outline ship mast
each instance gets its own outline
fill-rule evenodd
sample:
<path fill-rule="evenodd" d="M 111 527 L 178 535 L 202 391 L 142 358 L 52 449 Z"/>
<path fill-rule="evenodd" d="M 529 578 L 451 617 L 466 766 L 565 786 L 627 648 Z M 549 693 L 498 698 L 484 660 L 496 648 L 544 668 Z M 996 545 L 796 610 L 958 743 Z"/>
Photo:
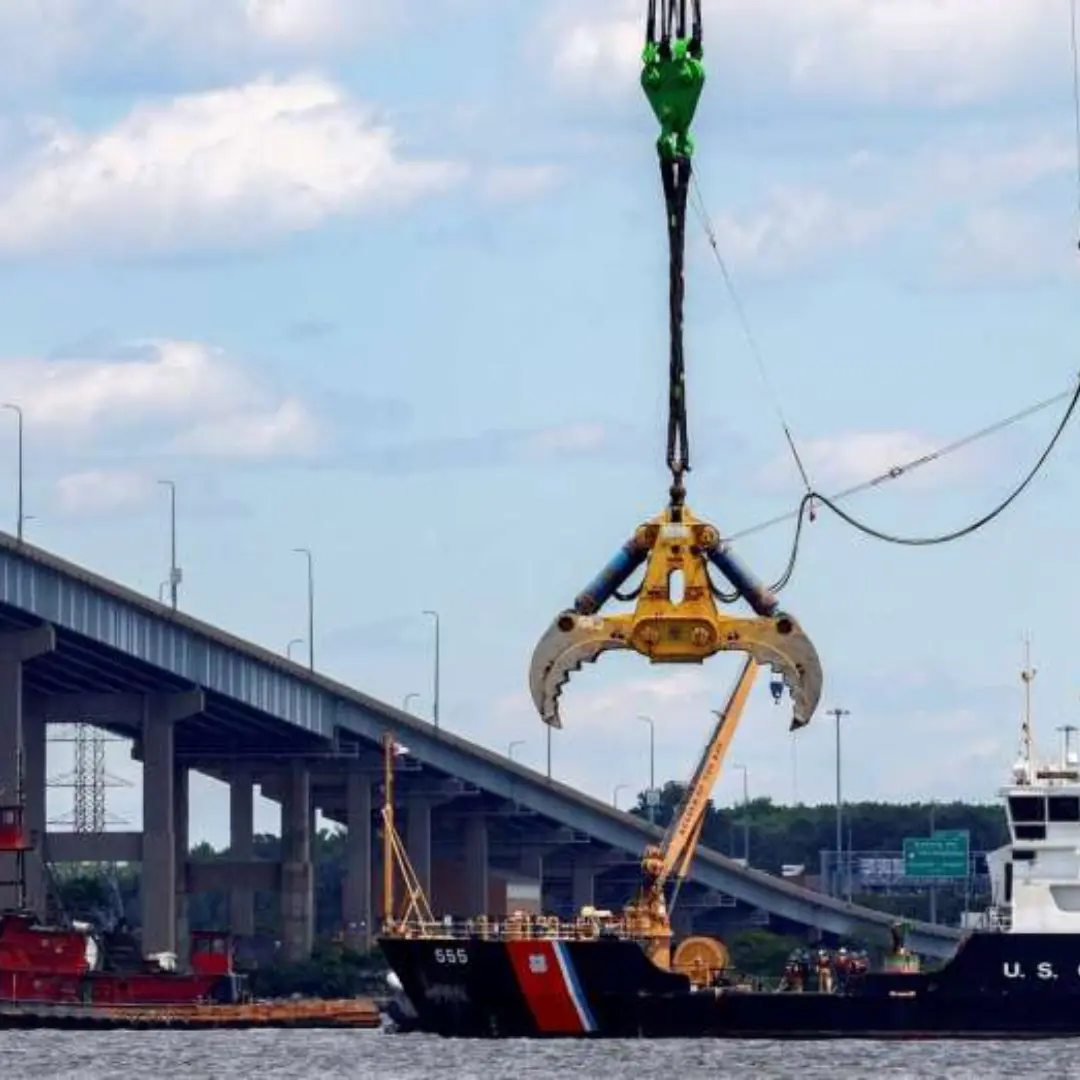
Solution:
<path fill-rule="evenodd" d="M 393 788 L 394 776 L 393 758 L 394 752 L 394 740 L 390 732 L 385 732 L 382 738 L 384 757 L 384 799 L 382 811 L 383 823 L 383 916 L 385 924 L 390 925 L 393 919 L 394 903 L 394 879 L 393 842 L 395 828 L 394 819 L 394 792 Z"/>
<path fill-rule="evenodd" d="M 1030 769 L 1033 761 L 1033 743 L 1031 713 L 1031 685 L 1037 672 L 1031 665 L 1030 638 L 1025 636 L 1024 647 L 1025 665 L 1020 674 L 1021 679 L 1024 685 L 1024 711 L 1021 738 L 1020 758 L 1023 763 Z"/>
<path fill-rule="evenodd" d="M 394 757 L 406 751 L 396 741 L 390 731 L 381 736 L 384 755 L 384 801 L 382 809 L 383 827 L 383 905 L 384 933 L 389 934 L 430 935 L 435 920 L 426 895 L 396 828 L 394 817 Z M 405 901 L 400 921 L 395 918 L 394 876 L 396 871 L 401 875 L 405 896 Z"/>

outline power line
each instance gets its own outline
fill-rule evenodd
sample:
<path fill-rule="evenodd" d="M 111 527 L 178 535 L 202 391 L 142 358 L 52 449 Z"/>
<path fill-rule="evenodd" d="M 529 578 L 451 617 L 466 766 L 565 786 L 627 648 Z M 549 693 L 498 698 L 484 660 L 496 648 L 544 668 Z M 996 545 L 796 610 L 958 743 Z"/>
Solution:
<path fill-rule="evenodd" d="M 886 471 L 828 497 L 831 503 L 839 503 L 865 491 L 902 478 L 919 468 L 937 461 L 959 450 L 978 442 L 1075 395 L 1076 385 L 1051 397 L 1038 402 L 1022 410 L 953 442 L 905 463 L 890 467 Z M 800 516 L 801 510 L 797 508 L 732 534 L 728 539 L 735 541 L 758 533 L 783 523 L 794 520 Z"/>
<path fill-rule="evenodd" d="M 779 591 L 789 582 L 796 566 L 806 512 L 813 521 L 815 505 L 819 501 L 851 527 L 872 538 L 901 546 L 927 546 L 940 545 L 974 534 L 1001 515 L 1032 483 L 1049 459 L 1080 402 L 1080 378 L 1070 390 L 1034 405 L 964 438 L 830 497 L 822 495 L 813 489 L 775 391 L 769 379 L 763 356 L 734 286 L 696 180 L 693 184 L 693 203 L 720 269 L 748 345 L 773 406 L 806 491 L 795 511 L 782 515 L 733 535 L 731 539 L 736 540 L 794 518 L 796 527 L 788 563 L 783 574 L 772 590 Z M 1066 398 L 1071 399 L 1052 436 L 1033 466 L 1007 496 L 982 516 L 951 532 L 925 537 L 900 536 L 871 526 L 840 508 L 839 502 L 857 493 L 896 479 L 1005 428 Z M 1078 0 L 1070 0 L 1074 119 L 1077 162 L 1077 206 L 1080 217 L 1080 32 L 1078 28 Z"/>
<path fill-rule="evenodd" d="M 772 587 L 772 592 L 778 592 L 788 584 L 795 570 L 799 553 L 802 530 L 807 510 L 817 502 L 829 509 L 851 527 L 874 539 L 902 546 L 931 546 L 942 545 L 973 534 L 999 517 L 1027 488 L 1041 471 L 1057 444 L 1080 402 L 1080 379 L 1072 391 L 1069 403 L 1054 433 L 1033 466 L 1007 496 L 982 516 L 953 531 L 928 537 L 906 537 L 886 532 L 868 525 L 840 508 L 833 499 L 812 491 L 803 497 L 796 512 L 797 522 L 788 562 L 779 580 Z M 1045 407 L 1048 401 L 1010 419 L 1014 420 L 1025 414 L 1030 415 L 1034 408 Z M 1002 422 L 981 433 L 1002 429 Z M 972 442 L 971 436 L 952 447 Z"/>
<path fill-rule="evenodd" d="M 738 540 L 785 521 L 796 520 L 796 527 L 788 562 L 780 578 L 772 587 L 777 592 L 789 583 L 797 562 L 804 520 L 807 515 L 813 520 L 817 502 L 827 507 L 849 526 L 872 538 L 903 546 L 929 546 L 943 544 L 972 534 L 999 517 L 1026 489 L 1039 473 L 1056 446 L 1080 399 L 1080 380 L 1073 388 L 1038 403 L 961 439 L 831 496 L 822 495 L 814 490 L 768 374 L 763 355 L 735 288 L 698 186 L 694 180 L 694 206 L 720 269 L 745 337 L 801 478 L 805 491 L 797 509 L 732 535 L 730 540 Z M 885 532 L 861 521 L 840 508 L 838 503 L 858 493 L 896 479 L 1002 430 L 1067 398 L 1071 400 L 1055 433 L 1034 466 L 1006 498 L 985 515 L 952 532 L 928 537 L 906 537 Z M 1080 49 L 1076 49 L 1075 14 L 1078 0 L 1071 0 L 1074 13 L 1074 64 L 1077 109 L 1078 185 L 1080 181 Z"/>

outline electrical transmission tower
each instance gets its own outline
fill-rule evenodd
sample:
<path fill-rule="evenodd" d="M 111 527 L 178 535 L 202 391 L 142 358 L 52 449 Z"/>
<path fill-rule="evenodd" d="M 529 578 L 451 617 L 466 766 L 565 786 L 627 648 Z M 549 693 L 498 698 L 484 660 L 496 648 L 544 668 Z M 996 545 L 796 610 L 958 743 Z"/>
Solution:
<path fill-rule="evenodd" d="M 79 833 L 99 834 L 105 832 L 108 824 L 126 824 L 125 820 L 108 813 L 106 803 L 106 790 L 110 787 L 132 787 L 131 782 L 107 773 L 105 765 L 106 743 L 124 741 L 111 737 L 91 723 L 82 721 L 70 725 L 60 725 L 47 736 L 51 744 L 73 744 L 73 768 L 68 772 L 48 779 L 47 786 L 51 788 L 71 788 L 74 793 L 72 808 L 57 818 L 49 820 L 49 824 L 70 825 L 73 831 Z"/>

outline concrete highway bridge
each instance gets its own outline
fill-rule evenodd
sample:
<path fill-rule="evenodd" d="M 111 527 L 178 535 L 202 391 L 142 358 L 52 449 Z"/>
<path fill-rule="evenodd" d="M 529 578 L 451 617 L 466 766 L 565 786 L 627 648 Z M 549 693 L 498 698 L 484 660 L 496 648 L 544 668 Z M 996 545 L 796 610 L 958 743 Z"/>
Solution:
<path fill-rule="evenodd" d="M 431 724 L 12 537 L 0 532 L 0 804 L 12 801 L 22 777 L 28 823 L 42 837 L 48 860 L 141 861 L 143 948 L 147 953 L 185 946 L 187 895 L 198 891 L 227 890 L 233 932 L 254 932 L 254 890 L 271 889 L 281 895 L 281 939 L 287 957 L 309 954 L 313 938 L 313 876 L 311 845 L 315 808 L 347 828 L 343 917 L 351 936 L 367 942 L 379 919 L 378 806 L 381 760 L 378 740 L 389 729 L 405 747 L 396 784 L 409 854 L 439 913 L 473 914 L 489 910 L 490 878 L 522 876 L 550 888 L 559 883 L 575 905 L 592 902 L 598 874 L 637 858 L 645 843 L 662 835 L 658 828 Z M 45 725 L 82 720 L 131 739 L 144 771 L 143 831 L 92 835 L 45 832 Z M 806 890 L 702 848 L 691 867 L 691 881 L 714 897 L 729 897 L 803 925 L 838 934 L 883 935 L 891 916 Z M 194 769 L 230 784 L 231 847 L 227 858 L 201 862 L 188 856 L 188 775 Z M 252 813 L 254 785 L 282 807 L 281 862 L 254 859 Z M 927 956 L 949 956 L 960 937 L 957 929 L 918 923 L 908 941 Z M 44 904 L 45 874 L 31 859 L 30 898 L 38 907 Z"/>

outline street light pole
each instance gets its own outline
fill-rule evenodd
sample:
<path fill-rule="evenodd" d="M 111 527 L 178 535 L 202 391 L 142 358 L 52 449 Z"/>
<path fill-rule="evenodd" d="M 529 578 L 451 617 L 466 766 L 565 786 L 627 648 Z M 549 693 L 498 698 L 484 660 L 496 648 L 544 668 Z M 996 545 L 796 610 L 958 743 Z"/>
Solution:
<path fill-rule="evenodd" d="M 435 728 L 439 729 L 440 679 L 440 620 L 438 612 L 431 610 L 426 610 L 422 613 L 432 617 L 434 621 L 434 682 L 433 705 L 433 723 Z"/>
<path fill-rule="evenodd" d="M 546 767 L 547 779 L 551 780 L 552 772 L 552 725 L 547 724 L 546 741 Z"/>
<path fill-rule="evenodd" d="M 836 732 L 836 867 L 835 880 L 836 884 L 835 893 L 839 895 L 841 858 L 843 850 L 842 817 L 841 754 L 841 718 L 851 715 L 848 709 L 834 708 L 826 712 L 835 718 Z"/>
<path fill-rule="evenodd" d="M 748 769 L 746 765 L 740 764 L 733 764 L 733 768 L 743 771 L 743 810 L 744 820 L 743 824 L 744 830 L 744 858 L 748 867 L 750 860 L 749 820 L 748 777 Z"/>
<path fill-rule="evenodd" d="M 613 791 L 613 800 L 612 802 L 613 808 L 618 809 L 618 796 L 620 791 L 631 786 L 627 784 L 617 784 Z"/>
<path fill-rule="evenodd" d="M 403 712 L 409 712 L 409 703 L 411 699 L 421 696 L 416 692 L 411 692 L 406 694 L 403 700 L 402 709 Z"/>
<path fill-rule="evenodd" d="M 15 412 L 17 419 L 17 538 L 20 543 L 23 539 L 24 517 L 24 508 L 23 492 L 24 488 L 23 421 L 23 410 L 18 404 L 6 403 L 1 407 Z"/>
<path fill-rule="evenodd" d="M 508 749 L 508 759 L 512 761 L 514 760 L 514 752 L 515 748 L 525 744 L 525 740 L 515 740 L 510 743 Z"/>
<path fill-rule="evenodd" d="M 178 605 L 178 587 L 181 576 L 177 564 L 176 541 L 176 486 L 173 480 L 158 480 L 159 485 L 168 487 L 170 492 L 170 570 L 169 579 L 171 606 L 175 612 Z"/>
<path fill-rule="evenodd" d="M 287 644 L 286 654 L 288 659 L 291 660 L 292 656 L 291 650 L 294 644 L 304 644 L 304 639 L 297 637 L 290 640 Z"/>
<path fill-rule="evenodd" d="M 649 792 L 647 799 L 648 820 L 653 824 L 655 820 L 655 808 L 652 801 L 654 797 L 655 785 L 655 730 L 653 718 L 639 714 L 638 720 L 648 724 L 649 728 L 650 751 L 649 762 Z"/>
<path fill-rule="evenodd" d="M 300 553 L 306 557 L 308 574 L 307 583 L 308 629 L 309 663 L 309 669 L 313 672 L 315 667 L 314 658 L 314 577 L 313 554 L 308 548 L 300 547 L 293 549 L 294 553 Z"/>

